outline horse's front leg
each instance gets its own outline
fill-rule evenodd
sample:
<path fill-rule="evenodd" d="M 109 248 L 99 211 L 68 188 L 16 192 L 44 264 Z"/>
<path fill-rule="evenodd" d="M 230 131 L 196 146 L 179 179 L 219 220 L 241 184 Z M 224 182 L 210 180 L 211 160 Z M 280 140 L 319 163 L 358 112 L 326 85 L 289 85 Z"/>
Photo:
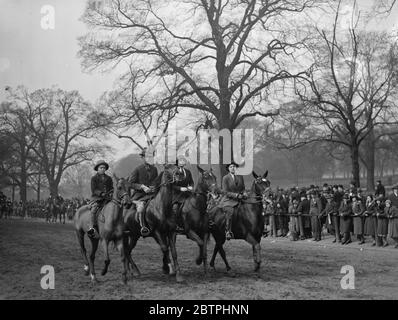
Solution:
<path fill-rule="evenodd" d="M 166 239 L 156 230 L 155 232 L 154 230 L 153 236 L 155 240 L 159 245 L 162 251 L 163 255 L 163 264 L 162 268 L 164 274 L 169 274 L 172 272 L 171 267 L 169 253 L 169 245 Z"/>
<path fill-rule="evenodd" d="M 170 242 L 170 248 L 173 261 L 174 268 L 176 273 L 176 278 L 177 282 L 183 282 L 184 280 L 184 279 L 181 274 L 180 269 L 177 258 L 176 243 L 176 238 L 177 234 L 174 232 L 169 236 Z"/>
<path fill-rule="evenodd" d="M 125 249 L 126 247 L 126 240 L 125 242 L 126 237 L 124 235 L 123 237 L 118 243 L 117 247 L 121 255 L 121 259 L 123 267 L 122 278 L 123 284 L 127 284 L 127 271 L 129 268 L 128 264 L 129 260 L 127 257 Z"/>
<path fill-rule="evenodd" d="M 96 252 L 98 247 L 99 241 L 99 239 L 91 239 L 90 238 L 92 247 L 89 259 L 89 265 L 90 275 L 92 283 L 96 283 L 98 282 L 96 278 L 94 265 L 95 257 Z"/>
<path fill-rule="evenodd" d="M 107 239 L 103 239 L 102 243 L 103 245 L 104 254 L 105 258 L 104 262 L 104 266 L 102 270 L 101 275 L 103 276 L 107 273 L 110 262 L 109 253 L 109 240 Z"/>
<path fill-rule="evenodd" d="M 247 238 L 246 236 L 246 241 L 252 245 L 253 253 L 254 267 L 254 271 L 259 271 L 261 264 L 261 247 L 259 242 L 250 234 L 248 234 Z"/>

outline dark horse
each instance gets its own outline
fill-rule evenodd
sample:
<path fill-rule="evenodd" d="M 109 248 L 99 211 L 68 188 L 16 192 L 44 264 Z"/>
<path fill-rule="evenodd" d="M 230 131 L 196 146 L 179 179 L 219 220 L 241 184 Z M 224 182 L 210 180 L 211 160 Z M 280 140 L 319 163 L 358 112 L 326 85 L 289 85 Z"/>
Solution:
<path fill-rule="evenodd" d="M 253 171 L 253 175 L 255 179 L 252 185 L 251 190 L 246 200 L 242 200 L 235 210 L 232 217 L 232 229 L 235 239 L 241 239 L 245 240 L 252 245 L 254 262 L 255 266 L 255 271 L 259 270 L 261 263 L 261 248 L 260 243 L 264 229 L 264 220 L 262 212 L 263 208 L 262 204 L 264 195 L 269 189 L 270 183 L 267 179 L 268 171 L 263 176 L 259 176 Z M 214 261 L 217 254 L 219 252 L 225 264 L 228 271 L 231 269 L 226 258 L 226 255 L 222 245 L 226 242 L 225 233 L 225 215 L 222 208 L 216 206 L 210 210 L 209 214 L 213 218 L 214 224 L 211 229 L 211 232 L 216 242 L 210 264 L 210 266 L 214 268 Z"/>
<path fill-rule="evenodd" d="M 186 236 L 197 243 L 199 247 L 199 253 L 196 261 L 197 265 L 203 264 L 205 275 L 207 271 L 207 244 L 209 236 L 209 223 L 207 211 L 207 201 L 210 192 L 214 193 L 217 186 L 216 178 L 212 171 L 206 171 L 198 166 L 199 175 L 197 185 L 195 189 L 189 197 L 184 202 L 180 211 L 184 229 Z"/>
<path fill-rule="evenodd" d="M 175 165 L 165 165 L 165 170 L 159 175 L 157 189 L 154 198 L 150 200 L 145 210 L 144 217 L 146 224 L 150 231 L 149 237 L 153 237 L 160 246 L 163 253 L 163 272 L 171 275 L 174 268 L 177 282 L 183 281 L 177 259 L 176 244 L 176 222 L 172 212 L 172 186 L 174 182 L 178 181 L 178 176 L 174 175 Z M 129 209 L 125 209 L 124 218 L 126 231 L 128 235 L 125 240 L 126 250 L 126 255 L 134 270 L 139 274 L 139 270 L 131 258 L 131 252 L 134 248 L 138 240 L 141 236 L 140 230 L 140 226 L 137 215 L 136 207 L 134 205 Z M 173 259 L 173 268 L 170 263 L 169 249 Z"/>
<path fill-rule="evenodd" d="M 98 214 L 98 224 L 100 239 L 96 239 L 90 238 L 92 248 L 88 261 L 86 251 L 84 244 L 84 235 L 87 233 L 90 220 L 90 207 L 87 205 L 81 207 L 76 211 L 74 220 L 77 238 L 80 246 L 82 255 L 85 263 L 84 268 L 86 275 L 90 274 L 92 282 L 97 282 L 94 266 L 95 255 L 100 240 L 102 241 L 105 257 L 104 267 L 101 273 L 102 276 L 107 273 L 110 262 L 108 248 L 109 244 L 112 240 L 121 254 L 122 261 L 124 269 L 122 275 L 123 282 L 127 283 L 127 276 L 128 262 L 125 256 L 125 251 L 123 247 L 123 231 L 124 227 L 123 216 L 123 207 L 130 203 L 130 199 L 128 191 L 127 181 L 123 178 L 119 179 L 115 175 L 113 176 L 114 188 L 113 195 L 111 201 L 105 204 Z"/>

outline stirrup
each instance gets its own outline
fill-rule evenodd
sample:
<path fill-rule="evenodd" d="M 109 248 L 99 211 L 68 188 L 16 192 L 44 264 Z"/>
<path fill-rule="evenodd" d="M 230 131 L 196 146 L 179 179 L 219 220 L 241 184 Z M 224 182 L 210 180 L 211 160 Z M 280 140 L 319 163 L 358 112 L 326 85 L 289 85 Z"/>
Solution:
<path fill-rule="evenodd" d="M 228 241 L 234 238 L 234 236 L 232 232 L 231 231 L 227 231 L 226 234 L 226 240 L 228 240 Z"/>
<path fill-rule="evenodd" d="M 91 238 L 94 239 L 98 239 L 99 237 L 99 235 L 97 231 L 93 226 L 92 228 L 91 228 L 87 231 L 87 235 Z"/>
<path fill-rule="evenodd" d="M 142 236 L 148 236 L 150 233 L 150 231 L 147 227 L 143 226 L 140 231 Z"/>
<path fill-rule="evenodd" d="M 182 234 L 185 233 L 185 229 L 177 225 L 176 228 L 176 233 Z"/>

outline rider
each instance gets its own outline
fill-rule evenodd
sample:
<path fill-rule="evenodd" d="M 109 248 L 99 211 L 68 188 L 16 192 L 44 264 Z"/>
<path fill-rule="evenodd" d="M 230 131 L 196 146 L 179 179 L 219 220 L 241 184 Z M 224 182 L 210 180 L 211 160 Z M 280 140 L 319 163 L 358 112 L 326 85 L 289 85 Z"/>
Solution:
<path fill-rule="evenodd" d="M 145 225 L 144 217 L 143 216 L 146 202 L 151 199 L 154 193 L 154 188 L 158 174 L 157 168 L 153 165 L 148 162 L 147 155 L 147 150 L 145 147 L 140 154 L 139 154 L 141 158 L 143 163 L 134 170 L 130 176 L 128 180 L 130 183 L 131 187 L 134 191 L 132 198 L 133 202 L 136 206 L 139 220 L 141 228 L 141 234 L 146 237 L 150 231 Z"/>
<path fill-rule="evenodd" d="M 109 169 L 109 165 L 104 160 L 100 160 L 95 165 L 94 169 L 98 173 L 91 178 L 91 192 L 92 190 L 90 217 L 90 224 L 88 232 L 89 237 L 96 238 L 100 237 L 95 227 L 97 227 L 96 214 L 99 209 L 104 203 L 108 198 L 109 194 L 113 191 L 113 183 L 112 178 L 105 173 Z"/>
<path fill-rule="evenodd" d="M 176 163 L 177 167 L 177 171 L 174 174 L 180 176 L 178 180 L 173 186 L 173 198 L 172 202 L 173 204 L 172 208 L 175 219 L 177 223 L 176 232 L 180 233 L 184 231 L 178 222 L 180 222 L 179 211 L 186 198 L 191 194 L 189 193 L 193 191 L 194 183 L 190 170 L 184 168 L 187 162 L 185 157 L 181 155 L 177 159 Z"/>
<path fill-rule="evenodd" d="M 226 239 L 229 240 L 234 237 L 231 231 L 231 225 L 232 215 L 235 207 L 239 204 L 240 200 L 241 200 L 248 196 L 245 193 L 245 188 L 243 176 L 234 174 L 238 165 L 233 162 L 226 166 L 229 173 L 223 177 L 222 182 L 222 190 L 224 194 L 223 198 L 220 203 L 221 208 L 222 207 L 226 217 Z"/>

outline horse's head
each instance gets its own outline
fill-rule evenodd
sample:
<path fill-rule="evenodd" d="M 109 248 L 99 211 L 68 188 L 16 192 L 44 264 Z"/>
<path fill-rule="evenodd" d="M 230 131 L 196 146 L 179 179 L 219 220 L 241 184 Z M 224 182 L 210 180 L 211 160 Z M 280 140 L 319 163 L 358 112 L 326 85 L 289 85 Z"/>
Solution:
<path fill-rule="evenodd" d="M 211 193 L 215 193 L 217 189 L 217 182 L 216 177 L 211 169 L 207 171 L 203 169 L 199 166 L 197 166 L 197 168 L 199 172 L 198 185 L 202 190 L 206 191 L 210 191 Z"/>
<path fill-rule="evenodd" d="M 254 179 L 253 186 L 254 192 L 258 195 L 265 195 L 270 189 L 270 182 L 267 178 L 268 174 L 268 170 L 261 176 L 257 175 L 254 171 L 252 173 L 255 180 Z"/>
<path fill-rule="evenodd" d="M 119 178 L 114 174 L 113 173 L 113 178 L 115 187 L 114 194 L 116 196 L 116 200 L 122 202 L 120 203 L 124 206 L 132 204 L 131 203 L 129 192 L 130 188 L 128 181 L 124 178 Z"/>

